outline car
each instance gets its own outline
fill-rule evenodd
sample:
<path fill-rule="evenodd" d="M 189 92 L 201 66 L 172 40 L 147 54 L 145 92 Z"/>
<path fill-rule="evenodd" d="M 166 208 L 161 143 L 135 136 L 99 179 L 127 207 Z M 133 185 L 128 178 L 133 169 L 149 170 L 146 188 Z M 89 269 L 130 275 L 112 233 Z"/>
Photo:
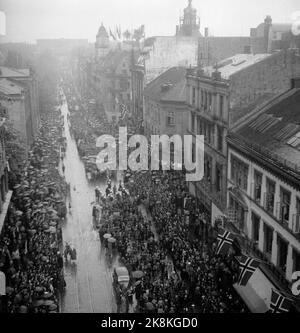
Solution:
<path fill-rule="evenodd" d="M 122 288 L 120 289 L 125 289 L 128 287 L 130 279 L 129 273 L 126 267 L 122 266 L 123 267 L 118 267 L 114 268 L 113 277 L 113 283 L 116 288 L 118 286 Z"/>
<path fill-rule="evenodd" d="M 123 302 L 122 300 L 125 294 L 129 284 L 130 280 L 129 272 L 128 271 L 126 267 L 115 267 L 113 273 L 113 285 L 116 298 L 118 306 L 120 306 Z"/>

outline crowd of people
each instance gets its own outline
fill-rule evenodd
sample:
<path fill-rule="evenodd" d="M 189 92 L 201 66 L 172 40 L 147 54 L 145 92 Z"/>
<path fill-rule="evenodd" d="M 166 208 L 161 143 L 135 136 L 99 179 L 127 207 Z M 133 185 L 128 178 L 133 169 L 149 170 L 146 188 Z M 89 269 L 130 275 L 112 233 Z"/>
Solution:
<path fill-rule="evenodd" d="M 50 313 L 59 311 L 58 292 L 64 286 L 63 271 L 63 259 L 59 251 L 62 240 L 61 227 L 61 222 L 66 213 L 65 198 L 68 192 L 68 187 L 58 169 L 60 158 L 60 145 L 63 134 L 63 120 L 59 109 L 54 106 L 45 114 L 41 114 L 41 127 L 26 160 L 19 163 L 18 168 L 10 173 L 10 188 L 14 190 L 0 237 L 0 270 L 4 272 L 6 277 L 6 296 L 1 297 L 2 311 L 13 313 Z"/>
<path fill-rule="evenodd" d="M 76 142 L 79 154 L 85 166 L 85 169 L 88 179 L 92 181 L 100 178 L 101 176 L 96 164 L 96 156 L 100 150 L 96 145 L 96 139 L 103 134 L 116 134 L 117 127 L 109 122 L 104 112 L 97 112 L 95 105 L 82 100 L 79 96 L 76 96 L 76 90 L 71 82 L 66 82 L 64 89 L 68 102 L 70 114 L 69 123 L 70 121 L 70 131 Z"/>
<path fill-rule="evenodd" d="M 102 240 L 104 234 L 109 233 L 116 239 L 116 246 L 122 262 L 130 272 L 143 271 L 143 278 L 132 283 L 127 292 L 127 296 L 134 294 L 137 301 L 136 311 L 141 312 L 174 313 L 178 312 L 219 313 L 246 312 L 247 309 L 232 287 L 236 275 L 237 269 L 235 262 L 230 255 L 226 257 L 216 255 L 214 250 L 216 233 L 210 226 L 208 222 L 209 216 L 197 204 L 196 200 L 188 194 L 182 172 L 145 171 L 133 173 L 126 179 L 127 191 L 119 192 L 114 196 L 108 196 L 102 204 L 102 227 L 100 233 Z"/>

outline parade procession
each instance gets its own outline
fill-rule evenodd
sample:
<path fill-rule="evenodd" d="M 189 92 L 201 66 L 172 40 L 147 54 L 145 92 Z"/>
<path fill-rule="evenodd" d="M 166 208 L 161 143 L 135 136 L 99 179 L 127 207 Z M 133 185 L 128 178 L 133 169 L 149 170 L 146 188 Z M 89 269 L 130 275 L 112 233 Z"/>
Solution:
<path fill-rule="evenodd" d="M 300 39 L 292 22 L 274 23 L 268 14 L 262 24 L 254 20 L 257 28 L 251 28 L 250 36 L 230 37 L 216 37 L 201 27 L 198 13 L 199 1 L 175 0 L 180 9 L 185 6 L 174 36 L 146 36 L 144 23 L 135 29 L 108 28 L 102 23 L 97 28 L 96 40 L 48 37 L 36 38 L 36 44 L 11 42 L 0 30 L 0 314 L 44 314 L 85 313 L 160 316 L 213 314 L 298 313 L 300 309 L 300 120 L 298 109 L 300 105 Z M 121 327 L 119 322 L 110 316 L 103 321 L 102 327 Z M 8 28 L 13 16 L 8 8 L 6 18 Z M 122 328 L 133 329 L 133 321 L 127 324 Z M 35 4 L 42 14 L 43 6 Z"/>

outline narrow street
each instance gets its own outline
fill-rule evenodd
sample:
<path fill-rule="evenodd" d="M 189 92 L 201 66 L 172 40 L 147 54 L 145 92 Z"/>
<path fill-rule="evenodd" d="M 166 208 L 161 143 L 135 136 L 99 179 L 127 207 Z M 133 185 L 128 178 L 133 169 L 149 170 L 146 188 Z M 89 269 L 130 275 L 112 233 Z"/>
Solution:
<path fill-rule="evenodd" d="M 61 297 L 61 312 L 66 313 L 100 313 L 98 312 L 109 313 L 116 312 L 116 304 L 112 286 L 112 275 L 113 267 L 118 263 L 109 261 L 106 256 L 104 248 L 101 245 L 98 232 L 93 228 L 92 219 L 92 204 L 95 200 L 94 187 L 90 185 L 87 181 L 83 163 L 81 162 L 74 139 L 70 136 L 69 126 L 67 118 L 68 112 L 68 108 L 65 102 L 62 107 L 62 113 L 64 117 L 65 129 L 65 134 L 67 141 L 67 146 L 66 155 L 64 159 L 66 181 L 70 184 L 71 194 L 70 199 L 72 208 L 68 210 L 67 218 L 62 228 L 64 243 L 67 242 L 76 248 L 77 254 L 77 260 L 75 264 L 65 263 L 64 267 L 66 286 L 65 292 Z M 101 187 L 106 185 L 102 182 Z"/>

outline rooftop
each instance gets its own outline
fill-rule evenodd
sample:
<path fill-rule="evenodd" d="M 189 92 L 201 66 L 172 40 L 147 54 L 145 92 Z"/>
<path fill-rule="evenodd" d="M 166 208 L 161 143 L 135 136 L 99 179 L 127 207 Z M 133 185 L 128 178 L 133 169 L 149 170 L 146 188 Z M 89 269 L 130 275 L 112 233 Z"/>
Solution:
<path fill-rule="evenodd" d="M 271 56 L 271 54 L 236 54 L 236 55 L 221 61 L 215 66 L 211 66 L 205 67 L 203 68 L 206 75 L 207 75 L 211 76 L 214 71 L 215 71 L 217 65 L 218 70 L 221 74 L 222 79 L 230 79 L 230 77 L 234 74 L 255 64 Z"/>
<path fill-rule="evenodd" d="M 29 77 L 30 75 L 30 70 L 28 69 L 19 69 L 11 68 L 3 66 L 0 66 L 0 77 L 11 78 L 25 77 Z"/>
<path fill-rule="evenodd" d="M 289 91 L 282 95 L 280 95 L 278 102 L 273 103 L 262 112 L 258 112 L 250 121 L 236 130 L 236 134 L 246 141 L 247 143 L 255 145 L 259 150 L 263 150 L 270 153 L 268 157 L 272 157 L 279 162 L 283 162 L 288 167 L 299 172 L 300 168 L 300 114 L 299 110 L 300 100 L 300 87 Z"/>
<path fill-rule="evenodd" d="M 159 101 L 185 102 L 186 96 L 185 91 L 186 85 L 186 81 L 185 77 L 186 73 L 186 69 L 183 67 L 172 67 L 160 75 L 155 79 L 149 83 L 146 87 L 144 91 L 144 95 L 154 100 Z"/>
<path fill-rule="evenodd" d="M 0 78 L 0 93 L 4 94 L 5 95 L 18 95 L 22 94 L 23 89 L 22 86 L 19 85 L 5 78 Z"/>

